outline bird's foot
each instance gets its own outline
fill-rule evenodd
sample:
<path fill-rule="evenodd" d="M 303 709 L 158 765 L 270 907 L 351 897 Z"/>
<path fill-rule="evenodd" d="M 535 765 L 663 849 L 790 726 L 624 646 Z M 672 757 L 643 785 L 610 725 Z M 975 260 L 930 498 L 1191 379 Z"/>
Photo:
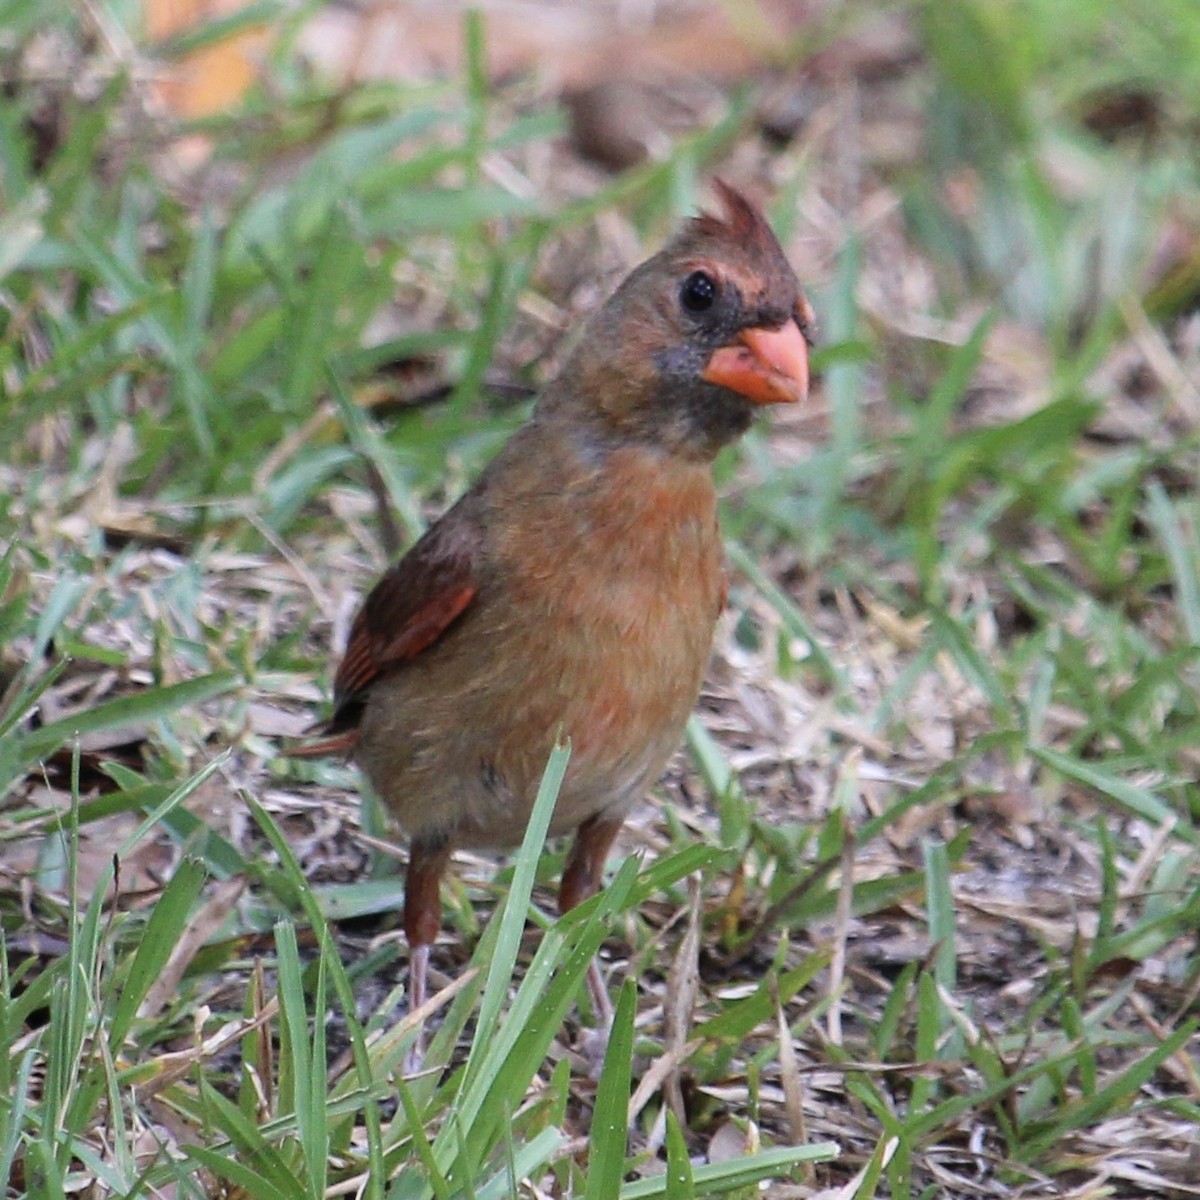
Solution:
<path fill-rule="evenodd" d="M 424 1041 L 424 1031 L 420 1030 L 416 1040 L 405 1054 L 402 1065 L 402 1073 L 406 1078 L 410 1078 L 421 1073 L 424 1069 L 425 1048 Z"/>
<path fill-rule="evenodd" d="M 584 1059 L 589 1077 L 599 1079 L 611 1034 L 614 1017 L 614 1010 L 596 959 L 593 959 L 588 968 L 587 981 L 595 1022 L 591 1027 L 581 1027 L 577 1045 L 578 1051 Z"/>
<path fill-rule="evenodd" d="M 602 1072 L 611 1034 L 611 1022 L 591 1027 L 581 1027 L 577 1040 L 575 1049 L 582 1059 L 587 1077 L 597 1081 Z"/>
<path fill-rule="evenodd" d="M 416 1013 L 426 1002 L 428 985 L 427 979 L 430 948 L 428 944 L 420 943 L 412 946 L 410 942 L 409 1013 Z M 426 1034 L 425 1023 L 423 1017 L 417 1027 L 415 1040 L 403 1059 L 403 1072 L 406 1077 L 421 1073 L 424 1063 Z"/>

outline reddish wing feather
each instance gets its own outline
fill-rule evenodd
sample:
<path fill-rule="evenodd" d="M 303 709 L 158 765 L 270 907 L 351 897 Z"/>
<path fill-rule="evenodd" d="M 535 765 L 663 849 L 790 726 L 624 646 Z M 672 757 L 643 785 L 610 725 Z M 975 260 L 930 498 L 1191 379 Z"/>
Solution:
<path fill-rule="evenodd" d="M 466 610 L 478 591 L 476 564 L 483 531 L 458 507 L 433 526 L 375 585 L 353 623 L 347 648 L 334 680 L 335 725 L 354 708 L 374 681 L 410 660 L 435 643 Z"/>

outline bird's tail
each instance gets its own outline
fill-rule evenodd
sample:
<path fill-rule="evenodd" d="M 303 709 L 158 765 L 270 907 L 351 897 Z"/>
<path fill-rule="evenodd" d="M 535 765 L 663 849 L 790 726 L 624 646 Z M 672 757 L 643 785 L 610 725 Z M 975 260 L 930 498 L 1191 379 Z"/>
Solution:
<path fill-rule="evenodd" d="M 339 755 L 349 757 L 358 742 L 359 732 L 358 728 L 353 728 L 330 731 L 327 725 L 313 731 L 327 734 L 313 741 L 303 741 L 294 745 L 282 747 L 280 752 L 285 758 L 312 758 Z"/>

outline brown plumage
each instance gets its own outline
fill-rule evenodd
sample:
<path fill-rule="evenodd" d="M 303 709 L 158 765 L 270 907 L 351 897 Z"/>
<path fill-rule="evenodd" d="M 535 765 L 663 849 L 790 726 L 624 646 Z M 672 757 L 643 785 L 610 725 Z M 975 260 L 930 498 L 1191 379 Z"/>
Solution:
<path fill-rule="evenodd" d="M 507 847 L 519 843 L 558 728 L 571 739 L 572 753 L 550 832 L 578 831 L 559 894 L 564 912 L 596 889 L 613 839 L 630 809 L 656 780 L 675 748 L 698 693 L 726 589 L 710 464 L 718 450 L 746 430 L 758 405 L 801 400 L 806 395 L 809 309 L 790 267 L 761 213 L 736 191 L 718 183 L 722 212 L 693 218 L 663 250 L 633 271 L 587 325 L 557 378 L 540 396 L 529 419 L 473 485 L 377 583 L 358 614 L 335 683 L 335 713 L 328 737 L 300 753 L 350 750 L 412 844 L 404 923 L 412 952 L 412 1001 L 424 999 L 427 954 L 440 926 L 439 880 L 453 846 Z"/>

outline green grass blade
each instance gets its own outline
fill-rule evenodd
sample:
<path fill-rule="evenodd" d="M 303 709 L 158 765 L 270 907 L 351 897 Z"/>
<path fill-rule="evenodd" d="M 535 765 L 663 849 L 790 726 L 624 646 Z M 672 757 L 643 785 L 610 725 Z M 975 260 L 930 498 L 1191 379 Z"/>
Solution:
<path fill-rule="evenodd" d="M 177 684 L 160 687 L 108 701 L 20 736 L 16 743 L 17 762 L 29 766 L 75 737 L 132 723 L 161 718 L 181 708 L 194 706 L 229 691 L 240 683 L 238 676 L 232 671 L 221 671 Z"/>
<path fill-rule="evenodd" d="M 1132 784 L 1107 770 L 1048 747 L 1030 747 L 1032 755 L 1064 776 L 1088 787 L 1114 802 L 1120 807 L 1158 826 L 1176 822 L 1175 833 L 1192 844 L 1200 840 L 1195 828 L 1165 802 L 1148 789 Z"/>
<path fill-rule="evenodd" d="M 674 1111 L 668 1111 L 666 1116 L 667 1132 L 666 1138 L 667 1160 L 665 1200 L 692 1200 L 696 1195 L 695 1183 L 687 1146 Z"/>
<path fill-rule="evenodd" d="M 479 1186 L 475 1192 L 476 1200 L 506 1200 L 521 1193 L 522 1189 L 514 1187 L 514 1180 L 519 1181 L 538 1178 L 550 1166 L 561 1150 L 567 1138 L 557 1129 L 547 1128 L 540 1131 L 530 1140 L 516 1149 L 510 1166 L 506 1166 L 505 1170 Z"/>
<path fill-rule="evenodd" d="M 1176 604 L 1185 630 L 1187 641 L 1194 645 L 1200 644 L 1200 545 L 1197 541 L 1193 522 L 1190 536 L 1161 484 L 1152 478 L 1147 485 L 1148 508 L 1147 518 L 1168 559 L 1175 593 Z"/>
<path fill-rule="evenodd" d="M 589 1165 L 585 1200 L 616 1200 L 624 1173 L 628 1133 L 628 1119 L 634 1021 L 637 997 L 636 986 L 632 979 L 626 978 L 619 995 L 594 1104 L 590 1135 Z"/>
<path fill-rule="evenodd" d="M 309 1014 L 294 927 L 290 921 L 278 922 L 275 931 L 279 980 L 278 990 L 282 1020 L 281 1059 L 286 1060 L 287 1070 L 280 1075 L 286 1079 L 286 1088 L 281 1083 L 280 1108 L 293 1111 L 305 1170 L 301 1179 L 311 1200 L 320 1200 L 325 1191 L 329 1149 L 329 1134 L 326 1119 L 324 1035 L 325 1020 L 324 955 L 318 959 L 318 986 L 314 997 L 312 1019 L 313 1032 L 311 1046 L 308 1032 Z"/>
<path fill-rule="evenodd" d="M 837 1157 L 839 1149 L 836 1143 L 822 1142 L 804 1146 L 777 1147 L 723 1162 L 696 1166 L 692 1173 L 694 1190 L 697 1197 L 717 1195 L 757 1185 L 764 1180 L 786 1175 L 798 1165 L 826 1161 Z M 627 1183 L 620 1192 L 621 1200 L 650 1200 L 666 1196 L 668 1184 L 664 1176 Z"/>
<path fill-rule="evenodd" d="M 109 1048 L 114 1055 L 119 1055 L 138 1009 L 150 988 L 160 974 L 190 918 L 206 877 L 202 863 L 186 857 L 179 865 L 155 904 L 120 992 L 109 1030 Z"/>
<path fill-rule="evenodd" d="M 957 970 L 955 912 L 949 861 L 944 843 L 926 838 L 922 843 L 922 852 L 925 870 L 926 900 L 930 938 L 935 948 L 934 975 L 938 983 L 948 992 L 954 992 Z"/>
<path fill-rule="evenodd" d="M 252 794 L 245 792 L 244 797 L 256 822 L 279 857 L 282 875 L 289 893 L 285 898 L 299 904 L 317 936 L 321 954 L 329 970 L 350 1041 L 356 1079 L 363 1094 L 362 1117 L 368 1144 L 368 1180 L 365 1195 L 375 1200 L 383 1195 L 386 1176 L 379 1106 L 374 1093 L 371 1061 L 361 1023 L 358 1018 L 354 990 L 339 957 L 337 945 L 290 846 L 269 814 Z"/>
<path fill-rule="evenodd" d="M 464 1088 L 469 1086 L 495 1031 L 501 1007 L 510 983 L 524 929 L 532 889 L 557 797 L 570 757 L 570 745 L 560 744 L 552 750 L 546 766 L 522 844 L 516 856 L 513 877 L 502 911 L 499 915 L 500 927 L 495 950 L 484 987 L 477 1026 L 478 1032 L 466 1066 Z"/>

